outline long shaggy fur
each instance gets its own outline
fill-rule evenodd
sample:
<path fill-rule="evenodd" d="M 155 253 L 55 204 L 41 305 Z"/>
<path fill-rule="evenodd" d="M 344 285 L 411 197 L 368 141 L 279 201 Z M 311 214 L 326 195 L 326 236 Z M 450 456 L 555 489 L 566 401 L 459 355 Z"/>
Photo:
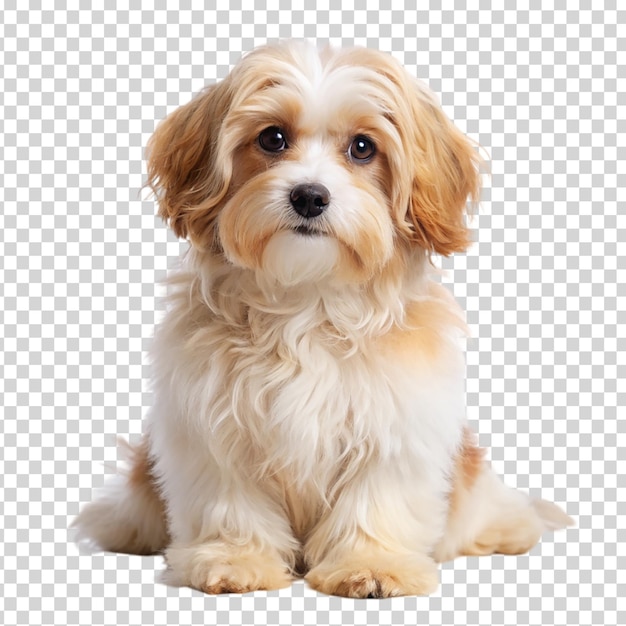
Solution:
<path fill-rule="evenodd" d="M 293 576 L 305 574 L 310 584 L 322 592 L 357 597 L 430 593 L 437 585 L 436 562 L 463 554 L 516 553 L 531 548 L 544 530 L 566 526 L 571 520 L 554 505 L 508 489 L 492 471 L 467 428 L 464 402 L 463 315 L 430 266 L 430 254 L 465 250 L 470 240 L 464 216 L 467 199 L 478 200 L 480 159 L 474 146 L 446 118 L 431 93 L 387 55 L 367 50 L 318 50 L 296 43 L 264 47 L 246 56 L 225 80 L 210 87 L 159 125 L 148 147 L 149 182 L 158 197 L 160 215 L 192 246 L 168 284 L 167 313 L 152 347 L 155 403 L 147 418 L 144 442 L 130 457 L 131 468 L 81 513 L 76 522 L 81 538 L 104 549 L 144 553 L 163 551 L 167 561 L 166 581 L 218 594 L 288 586 Z M 315 219 L 302 217 L 290 204 L 290 191 L 301 182 L 325 185 L 331 200 Z M 277 128 L 286 139 L 284 148 L 270 153 L 257 138 L 267 128 Z M 375 145 L 373 157 L 359 161 L 349 150 L 356 136 Z"/>

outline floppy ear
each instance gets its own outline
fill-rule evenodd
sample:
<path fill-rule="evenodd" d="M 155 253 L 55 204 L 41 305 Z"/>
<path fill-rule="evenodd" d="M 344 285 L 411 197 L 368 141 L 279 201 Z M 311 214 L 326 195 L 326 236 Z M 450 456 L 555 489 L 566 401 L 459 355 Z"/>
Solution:
<path fill-rule="evenodd" d="M 412 178 L 408 208 L 404 220 L 405 232 L 411 231 L 410 238 L 427 250 L 447 256 L 454 252 L 464 251 L 471 243 L 470 232 L 465 223 L 465 208 L 468 197 L 475 205 L 479 200 L 481 184 L 480 171 L 482 160 L 473 144 L 446 116 L 433 96 L 425 86 L 415 82 L 412 103 L 407 159 Z"/>
<path fill-rule="evenodd" d="M 207 88 L 196 96 L 187 104 L 177 109 L 160 123 L 147 145 L 148 168 L 148 185 L 154 192 L 159 204 L 159 214 L 170 226 L 177 236 L 197 240 L 212 236 L 212 225 L 216 213 L 215 209 L 226 194 L 231 176 L 229 159 L 219 157 L 219 132 L 230 101 L 229 78 Z"/>

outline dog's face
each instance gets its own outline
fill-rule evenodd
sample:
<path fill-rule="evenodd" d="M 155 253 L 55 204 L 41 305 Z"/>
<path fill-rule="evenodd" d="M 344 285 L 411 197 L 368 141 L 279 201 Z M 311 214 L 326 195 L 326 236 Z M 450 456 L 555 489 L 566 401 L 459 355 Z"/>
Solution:
<path fill-rule="evenodd" d="M 476 201 L 479 190 L 478 157 L 472 145 L 447 119 L 428 90 L 411 77 L 388 55 L 365 49 L 319 51 L 307 45 L 292 43 L 263 47 L 245 56 L 224 81 L 210 87 L 159 125 L 149 145 L 149 180 L 160 201 L 160 212 L 178 236 L 188 237 L 194 246 L 222 253 L 233 265 L 253 269 L 286 285 L 328 278 L 349 282 L 365 282 L 414 246 L 446 255 L 466 248 L 470 237 L 463 218 L 467 196 Z"/>

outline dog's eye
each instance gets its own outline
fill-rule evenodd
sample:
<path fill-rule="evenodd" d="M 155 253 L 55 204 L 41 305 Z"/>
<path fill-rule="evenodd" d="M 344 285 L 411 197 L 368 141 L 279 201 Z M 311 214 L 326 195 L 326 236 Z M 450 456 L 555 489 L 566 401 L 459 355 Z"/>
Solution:
<path fill-rule="evenodd" d="M 261 132 L 258 139 L 260 147 L 269 152 L 279 152 L 285 149 L 287 145 L 284 132 L 279 127 L 269 127 Z"/>
<path fill-rule="evenodd" d="M 375 153 L 376 149 L 374 144 L 371 140 L 364 136 L 358 135 L 353 140 L 350 146 L 349 151 L 350 156 L 354 159 L 363 162 L 369 161 Z"/>

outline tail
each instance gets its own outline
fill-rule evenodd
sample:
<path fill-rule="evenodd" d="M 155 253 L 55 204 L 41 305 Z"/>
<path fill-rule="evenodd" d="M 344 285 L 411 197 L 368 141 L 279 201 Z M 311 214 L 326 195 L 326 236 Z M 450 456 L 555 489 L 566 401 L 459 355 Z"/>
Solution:
<path fill-rule="evenodd" d="M 86 505 L 74 521 L 72 527 L 76 529 L 76 542 L 83 548 L 89 551 L 100 550 L 144 555 L 157 553 L 163 551 L 169 543 L 164 505 L 159 495 L 153 474 L 152 462 L 149 456 L 147 437 L 138 447 L 133 447 L 125 441 L 120 439 L 126 467 L 106 485 L 100 497 Z"/>
<path fill-rule="evenodd" d="M 473 435 L 467 430 L 464 443 L 457 459 L 446 531 L 435 551 L 435 558 L 441 562 L 463 555 L 486 555 L 495 553 L 510 554 L 520 554 L 528 551 L 538 542 L 544 532 L 558 530 L 574 524 L 573 520 L 555 504 L 544 500 L 534 499 L 524 493 L 506 486 L 484 459 L 484 452 L 475 445 Z"/>

